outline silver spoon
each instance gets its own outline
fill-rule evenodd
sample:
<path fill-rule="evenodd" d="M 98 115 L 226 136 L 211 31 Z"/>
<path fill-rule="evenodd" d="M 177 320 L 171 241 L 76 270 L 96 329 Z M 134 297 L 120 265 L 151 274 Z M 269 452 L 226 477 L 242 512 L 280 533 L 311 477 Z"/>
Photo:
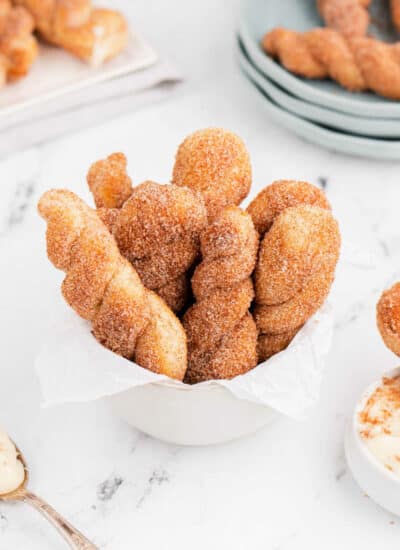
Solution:
<path fill-rule="evenodd" d="M 43 500 L 28 490 L 27 485 L 29 476 L 26 461 L 18 448 L 14 443 L 18 457 L 24 467 L 25 475 L 23 482 L 17 489 L 9 493 L 0 495 L 0 501 L 21 501 L 29 504 L 35 508 L 53 524 L 73 550 L 100 550 L 92 543 L 79 531 L 66 520 L 55 510 Z"/>

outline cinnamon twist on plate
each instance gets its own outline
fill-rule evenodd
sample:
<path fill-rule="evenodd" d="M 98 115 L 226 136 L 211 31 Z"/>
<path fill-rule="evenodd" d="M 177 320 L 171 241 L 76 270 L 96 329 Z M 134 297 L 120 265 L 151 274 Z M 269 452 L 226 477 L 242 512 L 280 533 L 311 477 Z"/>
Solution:
<path fill-rule="evenodd" d="M 239 205 L 249 192 L 251 184 L 251 168 L 249 155 L 243 142 L 237 135 L 221 128 L 210 128 L 194 132 L 184 140 L 178 149 L 173 170 L 172 183 L 179 186 L 189 187 L 203 195 L 210 223 L 216 218 L 223 208 L 230 205 Z"/>
<path fill-rule="evenodd" d="M 387 347 L 396 354 L 400 356 L 400 283 L 396 283 L 388 290 L 384 291 L 377 304 L 377 325 L 383 340 Z"/>
<path fill-rule="evenodd" d="M 258 344 L 258 361 L 264 361 L 272 355 L 286 348 L 302 326 L 323 304 L 329 292 L 333 280 L 340 247 L 340 236 L 337 224 L 330 211 L 329 203 L 321 190 L 305 182 L 289 181 L 278 181 L 263 190 L 249 205 L 248 210 L 262 238 L 254 276 L 255 286 L 255 304 L 254 313 L 259 333 Z"/>
<path fill-rule="evenodd" d="M 50 43 L 63 48 L 83 60 L 94 66 L 98 66 L 119 53 L 126 47 L 128 40 L 128 29 L 126 21 L 121 14 L 113 10 L 93 8 L 91 0 L 14 0 L 19 4 L 23 5 L 34 17 L 37 30 L 44 39 Z"/>
<path fill-rule="evenodd" d="M 190 271 L 199 254 L 200 248 L 200 233 L 206 227 L 207 217 L 202 196 L 191 189 L 174 185 L 163 185 L 148 181 L 132 188 L 131 181 L 126 172 L 126 158 L 120 152 L 92 165 L 88 174 L 88 183 L 98 207 L 98 214 L 113 234 L 121 252 L 134 266 L 146 287 L 158 293 L 175 312 L 181 311 L 187 303 L 190 290 Z"/>
<path fill-rule="evenodd" d="M 351 91 L 360 91 L 371 90 L 378 94 L 391 99 L 400 100 L 400 43 L 387 44 L 372 38 L 358 36 L 346 39 L 343 35 L 333 29 L 323 28 L 301 33 L 281 28 L 276 28 L 265 35 L 262 42 L 262 46 L 265 52 L 272 57 L 278 59 L 286 69 L 301 76 L 312 79 L 330 78 Z"/>
<path fill-rule="evenodd" d="M 192 384 L 211 379 L 228 379 L 246 372 L 256 366 L 257 362 L 256 346 L 257 342 L 257 329 L 249 310 L 254 294 L 253 285 L 250 277 L 255 266 L 258 246 L 258 237 L 250 216 L 238 207 L 227 207 L 219 215 L 204 231 L 201 236 L 201 245 L 202 261 L 196 269 L 192 279 L 192 287 L 196 302 L 184 315 L 183 322 L 188 338 L 188 369 L 184 381 Z"/>
<path fill-rule="evenodd" d="M 33 35 L 34 25 L 34 20 L 28 11 L 24 8 L 20 6 L 12 6 L 10 0 L 0 0 L 0 87 L 8 81 L 15 81 L 25 76 L 36 59 L 38 54 L 38 47 L 36 39 Z"/>
<path fill-rule="evenodd" d="M 40 214 L 47 222 L 47 250 L 49 259 L 56 267 L 65 271 L 66 275 L 62 285 L 63 296 L 73 309 L 83 318 L 91 322 L 94 336 L 101 344 L 118 354 L 135 361 L 143 367 L 182 381 L 186 370 L 187 360 L 186 336 L 181 324 L 164 302 L 155 294 L 145 288 L 133 266 L 122 257 L 113 237 L 97 215 L 77 196 L 67 190 L 53 190 L 45 193 L 41 198 L 38 206 Z"/>

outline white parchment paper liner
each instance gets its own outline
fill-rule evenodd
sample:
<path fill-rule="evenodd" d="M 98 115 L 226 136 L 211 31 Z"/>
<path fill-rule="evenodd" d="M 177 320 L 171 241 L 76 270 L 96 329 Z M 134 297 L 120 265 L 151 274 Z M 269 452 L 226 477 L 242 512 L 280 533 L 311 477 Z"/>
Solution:
<path fill-rule="evenodd" d="M 100 345 L 91 334 L 89 324 L 78 318 L 72 311 L 66 310 L 65 316 L 57 320 L 48 333 L 46 340 L 35 362 L 36 369 L 42 389 L 45 407 L 63 403 L 86 402 L 119 393 L 131 388 L 147 384 L 170 385 L 186 391 L 193 391 L 193 387 L 161 375 L 155 374 L 111 352 Z M 307 410 L 315 404 L 318 398 L 326 355 L 330 346 L 332 334 L 332 318 L 330 306 L 326 305 L 310 319 L 297 335 L 288 348 L 246 374 L 229 380 L 203 382 L 202 385 L 221 385 L 238 398 L 273 408 L 283 414 L 295 418 L 301 418 Z"/>

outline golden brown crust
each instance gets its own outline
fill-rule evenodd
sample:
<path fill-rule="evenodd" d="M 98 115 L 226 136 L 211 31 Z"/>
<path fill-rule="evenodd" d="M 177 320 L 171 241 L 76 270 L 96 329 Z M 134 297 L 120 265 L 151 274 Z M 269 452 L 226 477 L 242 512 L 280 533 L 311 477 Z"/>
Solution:
<path fill-rule="evenodd" d="M 90 0 L 16 0 L 22 5 L 34 16 L 36 26 L 41 36 L 48 42 L 65 49 L 85 61 L 95 66 L 99 65 L 118 54 L 126 47 L 129 34 L 126 20 L 120 13 L 112 10 L 93 8 Z"/>
<path fill-rule="evenodd" d="M 206 212 L 201 195 L 189 189 L 172 185 L 162 185 L 152 182 L 146 182 L 133 189 L 131 196 L 123 205 L 113 226 L 113 233 L 122 254 L 132 263 L 139 274 L 144 285 L 162 296 L 174 311 L 180 311 L 187 302 L 188 292 L 188 273 L 199 255 L 201 231 L 205 228 L 207 221 Z"/>
<path fill-rule="evenodd" d="M 48 222 L 47 241 L 49 258 L 55 265 L 67 272 L 63 284 L 63 295 L 74 310 L 82 317 L 92 322 L 94 336 L 103 344 L 113 351 L 130 359 L 134 359 L 145 368 L 182 380 L 186 370 L 186 337 L 182 326 L 164 302 L 144 288 L 136 271 L 121 255 L 114 239 L 95 212 L 73 193 L 63 190 L 52 190 L 42 195 L 38 206 L 40 214 Z"/>
<path fill-rule="evenodd" d="M 239 205 L 249 192 L 251 184 L 251 168 L 249 156 L 243 141 L 233 133 L 220 128 L 209 128 L 204 130 L 200 130 L 187 137 L 179 147 L 176 156 L 173 172 L 172 183 L 181 186 L 185 186 L 203 194 L 210 222 L 225 208 L 230 205 Z"/>
<path fill-rule="evenodd" d="M 150 309 L 150 320 L 137 342 L 135 357 L 136 362 L 142 366 L 159 374 L 164 374 L 172 378 L 183 380 L 187 366 L 187 352 L 186 335 L 182 325 L 179 320 L 172 312 L 160 297 L 151 291 L 147 291 L 148 302 Z"/>
<path fill-rule="evenodd" d="M 251 216 L 256 229 L 262 235 L 269 230 L 278 214 L 282 212 L 287 208 L 306 204 L 326 209 L 331 209 L 330 205 L 323 191 L 317 187 L 306 182 L 293 180 L 278 180 L 264 188 L 252 201 L 248 207 L 247 210 Z"/>
<path fill-rule="evenodd" d="M 350 91 L 360 91 L 371 90 L 378 94 L 391 99 L 400 100 L 400 43 L 386 44 L 375 39 L 364 36 L 355 36 L 347 38 L 335 30 L 326 28 L 315 29 L 303 33 L 277 28 L 265 35 L 262 42 L 263 48 L 267 54 L 279 60 L 290 71 L 301 76 L 312 79 L 331 78 Z"/>
<path fill-rule="evenodd" d="M 189 274 L 186 272 L 175 279 L 157 289 L 157 293 L 174 312 L 181 312 L 188 306 L 191 296 L 191 292 Z"/>
<path fill-rule="evenodd" d="M 258 351 L 260 361 L 267 359 L 273 354 L 285 349 L 300 328 L 319 308 L 324 302 L 332 284 L 340 247 L 340 236 L 337 224 L 330 212 L 330 206 L 322 191 L 306 182 L 288 181 L 282 180 L 274 183 L 262 191 L 248 207 L 262 238 L 256 268 L 254 274 L 256 301 L 254 313 L 259 334 Z"/>
<path fill-rule="evenodd" d="M 400 356 L 400 283 L 397 283 L 382 294 L 377 305 L 377 325 L 384 342 L 388 348 L 396 354 Z"/>
<path fill-rule="evenodd" d="M 229 378 L 248 371 L 256 365 L 256 349 L 257 333 L 249 310 L 254 294 L 253 286 L 250 277 L 256 261 L 258 242 L 257 235 L 249 215 L 236 207 L 228 207 L 222 211 L 215 221 L 204 230 L 201 239 L 202 261 L 195 271 L 192 281 L 192 287 L 197 302 L 184 314 L 183 322 L 188 338 L 189 363 L 186 379 L 192 383 L 212 379 Z"/>
<path fill-rule="evenodd" d="M 296 328 L 295 330 L 279 334 L 260 334 L 258 340 L 257 344 L 258 362 L 262 363 L 274 355 L 286 349 L 296 335 L 299 329 Z"/>
<path fill-rule="evenodd" d="M 97 208 L 106 208 L 110 209 L 121 208 L 125 201 L 129 198 L 132 193 L 132 184 L 131 179 L 127 173 L 127 159 L 123 153 L 113 153 L 105 159 L 97 161 L 91 165 L 87 175 L 87 182 L 94 199 Z"/>
<path fill-rule="evenodd" d="M 331 28 L 338 31 L 347 37 L 362 36 L 366 35 L 370 19 L 368 11 L 370 0 L 318 0 L 317 3 L 319 12 L 324 20 L 327 27 Z"/>
<path fill-rule="evenodd" d="M 31 15 L 24 7 L 20 6 L 11 7 L 8 1 L 3 1 L 0 5 L 0 74 L 0 84 L 4 84 L 5 80 L 12 81 L 17 80 L 25 76 L 29 71 L 38 54 L 38 47 L 36 39 L 33 35 L 34 25 L 34 21 Z"/>

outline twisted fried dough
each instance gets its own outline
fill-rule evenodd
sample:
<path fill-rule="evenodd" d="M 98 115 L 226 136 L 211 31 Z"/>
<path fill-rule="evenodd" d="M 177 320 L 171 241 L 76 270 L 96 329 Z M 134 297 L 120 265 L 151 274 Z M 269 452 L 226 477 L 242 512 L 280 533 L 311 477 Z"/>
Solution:
<path fill-rule="evenodd" d="M 331 28 L 338 31 L 347 37 L 360 36 L 366 36 L 370 18 L 369 17 L 368 8 L 370 4 L 370 0 L 317 0 L 317 4 L 319 12 L 324 20 L 327 27 Z"/>
<path fill-rule="evenodd" d="M 7 81 L 14 81 L 26 75 L 37 56 L 38 52 L 38 47 L 37 42 L 33 35 L 34 23 L 33 19 L 29 12 L 20 6 L 12 7 L 9 0 L 0 0 L 0 87 Z"/>
<path fill-rule="evenodd" d="M 252 202 L 248 208 L 262 239 L 254 275 L 255 285 L 255 306 L 254 313 L 259 333 L 258 344 L 259 361 L 263 361 L 272 355 L 286 348 L 301 327 L 319 308 L 325 300 L 333 280 L 340 247 L 340 237 L 338 227 L 330 212 L 330 206 L 321 190 L 305 182 L 287 181 L 282 180 L 274 183 L 262 191 Z"/>
<path fill-rule="evenodd" d="M 377 325 L 384 342 L 388 348 L 396 354 L 400 356 L 400 283 L 396 283 L 382 294 L 377 305 Z"/>
<path fill-rule="evenodd" d="M 121 252 L 134 266 L 138 272 L 144 285 L 160 294 L 174 311 L 180 311 L 187 301 L 190 288 L 188 272 L 199 255 L 200 243 L 200 234 L 208 222 L 202 196 L 188 188 L 183 188 L 173 185 L 162 185 L 152 182 L 145 182 L 133 189 L 132 195 L 121 208 L 113 227 L 113 233 Z"/>
<path fill-rule="evenodd" d="M 124 203 L 132 194 L 132 186 L 131 179 L 127 173 L 127 160 L 124 154 L 116 152 L 110 155 L 105 159 L 95 162 L 90 168 L 87 175 L 87 180 L 89 188 L 92 193 L 97 208 L 105 208 L 110 209 L 117 208 L 121 208 Z"/>
<path fill-rule="evenodd" d="M 174 185 L 162 185 L 152 182 L 145 182 L 133 189 L 126 171 L 126 157 L 121 153 L 115 153 L 93 164 L 88 173 L 87 180 L 97 206 L 99 216 L 115 237 L 123 255 L 129 259 L 137 270 L 145 286 L 157 292 L 175 312 L 181 311 L 187 303 L 190 292 L 189 272 L 199 253 L 199 235 L 207 222 L 204 202 L 200 194 L 187 188 L 181 188 Z"/>
<path fill-rule="evenodd" d="M 258 245 L 258 237 L 249 215 L 237 207 L 227 207 L 203 232 L 201 238 L 202 261 L 196 269 L 192 281 L 192 288 L 197 302 L 184 315 L 183 322 L 188 338 L 188 368 L 185 379 L 189 384 L 211 379 L 227 379 L 246 372 L 257 365 L 256 345 L 257 341 L 257 330 L 249 309 L 254 293 L 252 282 L 250 277 L 255 265 Z"/>
<path fill-rule="evenodd" d="M 210 223 L 214 220 L 224 207 L 231 205 L 239 205 L 249 192 L 251 183 L 251 168 L 249 156 L 243 141 L 233 133 L 220 128 L 210 128 L 194 132 L 184 140 L 178 149 L 173 170 L 172 183 L 190 188 L 201 193 L 204 198 Z"/>
<path fill-rule="evenodd" d="M 96 67 L 117 54 L 126 46 L 128 39 L 128 30 L 126 21 L 120 13 L 112 10 L 92 8 L 91 0 L 14 0 L 26 7 L 34 17 L 37 29 L 43 38 L 50 43 L 63 48 L 85 61 Z"/>
<path fill-rule="evenodd" d="M 400 43 L 386 44 L 372 38 L 360 37 L 346 38 L 338 32 L 332 29 L 316 29 L 303 33 L 277 28 L 265 35 L 262 44 L 263 48 L 267 54 L 278 59 L 290 71 L 306 78 L 317 79 L 330 78 L 351 91 L 371 90 L 378 94 L 391 99 L 400 99 Z"/>
<path fill-rule="evenodd" d="M 185 374 L 187 361 L 186 338 L 182 325 L 161 299 L 143 286 L 138 275 L 129 262 L 122 257 L 112 236 L 93 210 L 74 194 L 65 190 L 51 190 L 42 195 L 38 206 L 40 214 L 47 222 L 47 250 L 50 261 L 58 268 L 66 272 L 62 287 L 63 296 L 73 309 L 83 318 L 91 321 L 94 335 L 104 346 L 152 371 L 182 380 Z"/>

